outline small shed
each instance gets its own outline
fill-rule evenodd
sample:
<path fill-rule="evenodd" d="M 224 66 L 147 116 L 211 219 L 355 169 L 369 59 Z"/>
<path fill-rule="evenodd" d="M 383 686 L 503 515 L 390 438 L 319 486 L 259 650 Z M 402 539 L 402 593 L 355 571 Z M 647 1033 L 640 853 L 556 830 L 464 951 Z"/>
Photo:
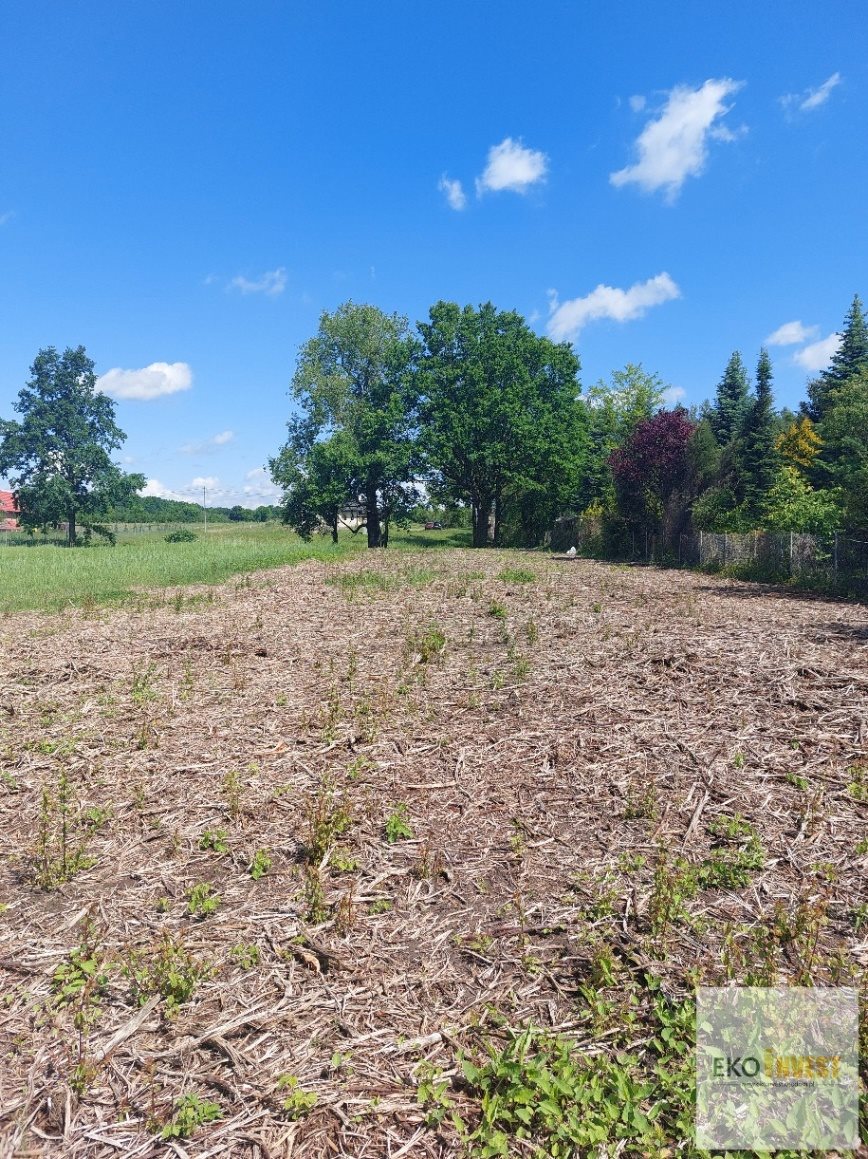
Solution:
<path fill-rule="evenodd" d="M 0 531 L 13 531 L 18 529 L 19 525 L 18 518 L 18 510 L 13 493 L 9 491 L 0 490 Z"/>

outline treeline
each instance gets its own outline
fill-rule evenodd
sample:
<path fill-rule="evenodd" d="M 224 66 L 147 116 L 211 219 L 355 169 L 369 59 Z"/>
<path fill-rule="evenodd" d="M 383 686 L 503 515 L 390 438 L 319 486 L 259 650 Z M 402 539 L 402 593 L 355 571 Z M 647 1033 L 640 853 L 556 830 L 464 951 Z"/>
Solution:
<path fill-rule="evenodd" d="M 139 523 L 181 523 L 204 522 L 205 512 L 201 504 L 149 496 L 133 496 L 125 504 L 112 507 L 106 517 L 109 522 Z M 239 505 L 230 507 L 210 506 L 206 509 L 208 522 L 264 522 L 281 519 L 284 511 L 278 506 L 262 505 L 254 509 L 245 508 Z"/>
<path fill-rule="evenodd" d="M 559 514 L 576 512 L 604 549 L 616 551 L 638 532 L 651 532 L 670 544 L 685 530 L 868 533 L 868 323 L 858 295 L 845 318 L 839 347 L 828 368 L 808 385 L 807 398 L 797 413 L 775 408 L 771 358 L 761 349 L 752 377 L 738 352 L 732 354 L 712 398 L 699 408 L 665 407 L 666 385 L 655 375 L 632 363 L 582 394 L 578 358 L 571 346 L 536 335 L 518 313 L 439 302 L 414 330 L 402 316 L 351 302 L 321 317 L 318 332 L 300 350 L 291 392 L 300 412 L 289 424 L 289 438 L 270 464 L 273 481 L 283 488 L 282 517 L 305 537 L 325 523 L 335 538 L 347 513 L 364 514 L 369 547 L 387 544 L 391 523 L 406 523 L 422 504 L 456 522 L 468 514 L 475 544 L 541 544 Z"/>

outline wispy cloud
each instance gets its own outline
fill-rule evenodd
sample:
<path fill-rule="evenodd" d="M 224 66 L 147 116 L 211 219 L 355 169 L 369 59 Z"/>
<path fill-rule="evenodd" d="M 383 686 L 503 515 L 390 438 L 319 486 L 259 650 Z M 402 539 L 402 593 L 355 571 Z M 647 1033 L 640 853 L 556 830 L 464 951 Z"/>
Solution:
<path fill-rule="evenodd" d="M 259 467 L 247 472 L 246 477 L 247 482 L 243 488 L 243 494 L 248 500 L 257 499 L 270 504 L 280 497 L 281 491 L 271 480 L 269 473 L 265 468 Z"/>
<path fill-rule="evenodd" d="M 680 403 L 685 398 L 686 394 L 685 389 L 679 386 L 669 386 L 663 390 L 663 401 L 668 407 L 673 407 Z"/>
<path fill-rule="evenodd" d="M 558 341 L 573 341 L 585 325 L 594 320 L 609 319 L 622 323 L 642 317 L 650 308 L 681 297 L 681 290 L 668 273 L 664 272 L 646 281 L 635 284 L 626 290 L 601 284 L 587 295 L 560 303 L 554 290 L 550 294 L 550 316 L 547 328 L 549 336 Z"/>
<path fill-rule="evenodd" d="M 230 279 L 227 289 L 236 290 L 243 295 L 255 294 L 259 293 L 268 296 L 277 296 L 283 293 L 287 284 L 287 272 L 285 267 L 279 267 L 273 270 L 264 272 L 257 277 L 250 279 L 240 274 Z"/>
<path fill-rule="evenodd" d="M 450 179 L 445 173 L 441 178 L 438 184 L 438 190 L 443 193 L 450 208 L 456 211 L 461 211 L 466 207 L 467 199 L 461 181 L 456 179 Z"/>
<path fill-rule="evenodd" d="M 0 213 L 0 227 L 1 227 L 7 224 L 12 220 L 15 215 L 14 211 L 10 210 Z"/>
<path fill-rule="evenodd" d="M 801 321 L 795 320 L 783 324 L 765 339 L 765 344 L 771 346 L 780 346 L 795 345 L 807 342 L 819 332 L 819 326 L 805 326 Z"/>
<path fill-rule="evenodd" d="M 161 397 L 187 390 L 192 386 L 193 377 L 191 367 L 186 362 L 176 362 L 171 364 L 164 362 L 155 362 L 141 369 L 129 369 L 113 368 L 97 379 L 97 389 L 117 399 L 149 401 Z"/>
<path fill-rule="evenodd" d="M 821 84 L 815 88 L 808 88 L 801 93 L 784 95 L 779 100 L 785 110 L 803 112 L 811 111 L 824 105 L 829 99 L 833 90 L 841 83 L 843 79 L 840 73 L 836 71 Z"/>
<path fill-rule="evenodd" d="M 193 454 L 210 453 L 231 442 L 235 436 L 233 430 L 226 430 L 212 437 L 188 443 L 179 448 L 182 453 L 189 454 Z"/>
<path fill-rule="evenodd" d="M 742 83 L 728 78 L 708 80 L 697 89 L 679 85 L 669 92 L 666 103 L 658 115 L 647 123 L 635 143 L 638 158 L 635 163 L 611 174 L 610 181 L 616 188 L 634 183 L 647 192 L 662 190 L 669 201 L 674 200 L 687 178 L 699 176 L 703 172 L 708 158 L 708 140 L 730 141 L 745 132 L 744 128 L 734 131 L 718 123 L 731 109 L 726 100 L 740 90 Z"/>
<path fill-rule="evenodd" d="M 841 335 L 835 332 L 825 338 L 806 346 L 793 355 L 793 361 L 808 372 L 818 372 L 826 369 L 829 365 L 833 356 L 837 351 L 841 342 Z"/>
<path fill-rule="evenodd" d="M 477 195 L 481 196 L 486 192 L 511 191 L 523 194 L 533 185 L 544 180 L 548 170 L 548 158 L 543 152 L 526 148 L 520 140 L 507 137 L 501 143 L 490 148 L 484 173 L 475 180 Z"/>

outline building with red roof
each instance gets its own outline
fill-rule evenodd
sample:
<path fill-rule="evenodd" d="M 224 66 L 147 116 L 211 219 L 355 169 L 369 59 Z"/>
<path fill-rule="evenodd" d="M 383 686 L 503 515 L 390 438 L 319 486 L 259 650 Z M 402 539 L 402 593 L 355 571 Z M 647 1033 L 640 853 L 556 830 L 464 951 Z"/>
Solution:
<path fill-rule="evenodd" d="M 18 509 L 12 492 L 0 490 L 0 531 L 8 531 L 17 530 L 19 526 L 17 515 L 18 515 Z"/>

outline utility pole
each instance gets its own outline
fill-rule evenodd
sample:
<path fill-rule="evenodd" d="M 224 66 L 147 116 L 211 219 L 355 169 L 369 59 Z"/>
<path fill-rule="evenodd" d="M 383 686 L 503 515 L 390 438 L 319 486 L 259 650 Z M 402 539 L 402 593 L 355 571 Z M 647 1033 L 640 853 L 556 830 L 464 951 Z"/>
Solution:
<path fill-rule="evenodd" d="M 203 501 L 204 523 L 204 532 L 207 533 L 207 516 L 206 493 L 206 488 L 207 487 L 203 486 Z"/>

